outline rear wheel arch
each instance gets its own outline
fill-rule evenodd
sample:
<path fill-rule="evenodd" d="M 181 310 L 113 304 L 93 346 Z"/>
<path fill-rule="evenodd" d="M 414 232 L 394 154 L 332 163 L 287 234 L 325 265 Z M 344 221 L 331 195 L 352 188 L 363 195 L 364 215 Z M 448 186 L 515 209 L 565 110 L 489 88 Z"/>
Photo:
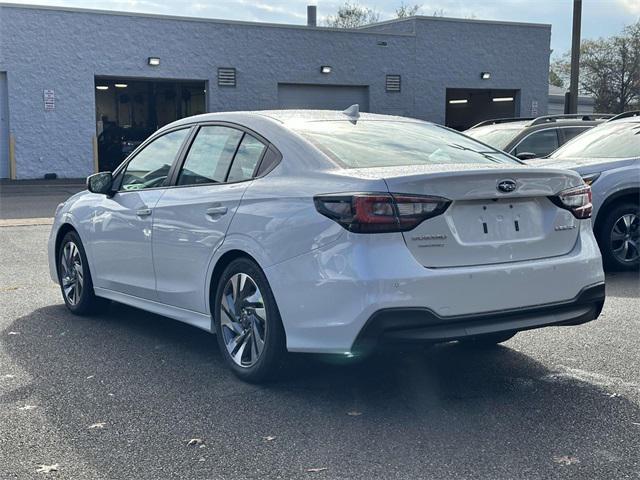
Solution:
<path fill-rule="evenodd" d="M 213 270 L 209 284 L 209 306 L 211 314 L 211 320 L 213 322 L 215 305 L 215 296 L 220 278 L 221 278 L 222 274 L 228 265 L 233 261 L 239 258 L 245 258 L 253 262 L 264 272 L 255 258 L 243 250 L 234 249 L 226 252 L 218 259 Z M 213 324 L 212 322 L 212 332 L 213 330 Z"/>
<path fill-rule="evenodd" d="M 597 217 L 594 220 L 594 231 L 599 234 L 603 222 L 609 212 L 618 205 L 625 203 L 637 203 L 640 199 L 640 188 L 631 188 L 627 189 L 624 189 L 609 196 L 601 206 L 598 211 Z"/>

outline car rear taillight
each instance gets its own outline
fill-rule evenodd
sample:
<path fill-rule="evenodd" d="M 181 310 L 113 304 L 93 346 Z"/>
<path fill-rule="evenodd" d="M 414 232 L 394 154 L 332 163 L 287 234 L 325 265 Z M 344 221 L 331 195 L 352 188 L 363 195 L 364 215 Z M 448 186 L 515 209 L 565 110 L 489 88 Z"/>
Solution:
<path fill-rule="evenodd" d="M 571 211 L 576 218 L 581 219 L 586 219 L 591 217 L 592 211 L 592 198 L 591 187 L 588 185 L 582 185 L 580 186 L 561 191 L 557 196 L 551 198 L 554 203 L 561 208 Z"/>
<path fill-rule="evenodd" d="M 346 229 L 355 233 L 376 233 L 399 232 L 411 230 L 425 220 L 441 214 L 445 211 L 451 202 L 447 199 L 439 197 L 381 193 L 354 193 L 352 194 L 335 194 L 319 195 L 314 197 L 314 202 L 318 212 L 337 222 Z"/>

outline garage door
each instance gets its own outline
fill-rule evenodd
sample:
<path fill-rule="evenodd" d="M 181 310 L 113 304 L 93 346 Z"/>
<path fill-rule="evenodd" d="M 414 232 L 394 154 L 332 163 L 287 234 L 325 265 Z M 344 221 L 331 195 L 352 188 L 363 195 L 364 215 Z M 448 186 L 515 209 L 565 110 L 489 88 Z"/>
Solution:
<path fill-rule="evenodd" d="M 7 77 L 6 72 L 0 72 L 0 178 L 9 178 L 9 155 L 8 108 L 8 100 Z"/>
<path fill-rule="evenodd" d="M 354 104 L 359 104 L 360 111 L 369 111 L 369 90 L 368 86 L 350 86 L 295 84 L 282 83 L 278 85 L 278 100 L 279 108 L 288 109 L 319 109 L 342 110 Z"/>

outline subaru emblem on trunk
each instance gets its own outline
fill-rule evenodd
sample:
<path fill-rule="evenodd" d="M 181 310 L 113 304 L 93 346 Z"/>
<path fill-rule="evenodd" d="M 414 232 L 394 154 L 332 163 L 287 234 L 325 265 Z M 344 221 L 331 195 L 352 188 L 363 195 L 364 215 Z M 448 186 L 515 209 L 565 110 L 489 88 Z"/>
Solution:
<path fill-rule="evenodd" d="M 516 190 L 517 186 L 516 182 L 515 181 L 510 179 L 505 179 L 507 180 L 502 180 L 498 182 L 497 186 L 497 190 L 504 193 L 510 193 Z"/>

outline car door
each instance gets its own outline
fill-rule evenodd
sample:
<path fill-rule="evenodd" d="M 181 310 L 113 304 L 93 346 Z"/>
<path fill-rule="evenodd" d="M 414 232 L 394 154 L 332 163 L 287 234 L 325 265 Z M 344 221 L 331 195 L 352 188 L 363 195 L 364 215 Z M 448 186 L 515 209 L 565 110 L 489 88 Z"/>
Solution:
<path fill-rule="evenodd" d="M 532 153 L 538 158 L 544 157 L 556 150 L 559 146 L 558 130 L 556 127 L 547 129 L 535 131 L 524 138 L 513 148 L 511 154 L 516 155 L 524 153 Z"/>
<path fill-rule="evenodd" d="M 182 128 L 162 135 L 149 143 L 130 160 L 125 167 L 116 175 L 115 184 L 118 189 L 113 196 L 104 196 L 93 212 L 89 244 L 92 260 L 94 286 L 142 298 L 155 300 L 157 298 L 151 248 L 153 217 L 153 210 L 159 199 L 165 191 L 171 169 L 189 134 L 191 128 Z"/>
<path fill-rule="evenodd" d="M 241 130 L 224 125 L 203 125 L 199 129 L 177 174 L 175 185 L 164 194 L 155 207 L 153 231 L 153 252 L 159 301 L 172 306 L 202 313 L 207 313 L 206 292 L 209 288 L 205 284 L 207 268 L 214 252 L 222 243 L 232 218 L 255 171 L 267 147 L 264 142 Z"/>

